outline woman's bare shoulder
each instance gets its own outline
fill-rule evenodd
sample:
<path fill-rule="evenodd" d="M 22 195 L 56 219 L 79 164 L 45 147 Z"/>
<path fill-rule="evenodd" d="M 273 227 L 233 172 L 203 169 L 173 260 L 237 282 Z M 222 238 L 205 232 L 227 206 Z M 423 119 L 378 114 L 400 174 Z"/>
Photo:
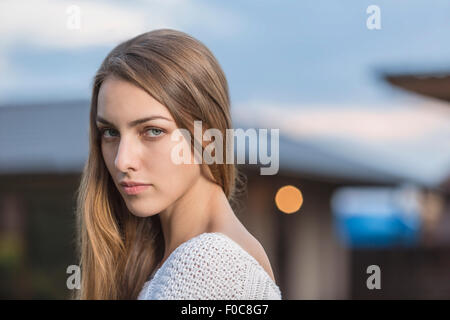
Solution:
<path fill-rule="evenodd" d="M 232 229 L 228 228 L 217 229 L 213 232 L 219 232 L 227 236 L 232 240 L 242 247 L 245 251 L 255 258 L 271 278 L 275 281 L 273 273 L 269 259 L 266 253 L 264 248 L 258 240 L 246 229 L 238 228 Z"/>

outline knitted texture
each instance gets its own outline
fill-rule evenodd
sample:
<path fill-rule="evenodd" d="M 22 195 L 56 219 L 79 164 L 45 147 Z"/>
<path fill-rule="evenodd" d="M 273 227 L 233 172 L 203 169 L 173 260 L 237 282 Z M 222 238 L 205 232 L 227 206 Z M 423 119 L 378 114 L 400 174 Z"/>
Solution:
<path fill-rule="evenodd" d="M 203 233 L 183 243 L 172 252 L 163 264 L 144 285 L 138 297 L 139 300 L 276 300 L 281 300 L 281 291 L 257 260 L 246 251 L 238 244 L 227 236 L 218 232 Z"/>

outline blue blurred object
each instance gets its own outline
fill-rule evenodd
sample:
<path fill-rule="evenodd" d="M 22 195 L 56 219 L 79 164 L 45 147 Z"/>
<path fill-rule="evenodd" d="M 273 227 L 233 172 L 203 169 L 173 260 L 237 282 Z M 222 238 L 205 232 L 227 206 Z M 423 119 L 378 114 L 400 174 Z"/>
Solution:
<path fill-rule="evenodd" d="M 396 246 L 416 246 L 419 240 L 421 223 L 420 213 L 420 192 L 413 186 L 405 185 L 397 188 L 369 187 L 346 187 L 338 189 L 332 196 L 331 205 L 335 220 L 335 224 L 340 238 L 347 246 L 358 248 L 374 248 Z"/>

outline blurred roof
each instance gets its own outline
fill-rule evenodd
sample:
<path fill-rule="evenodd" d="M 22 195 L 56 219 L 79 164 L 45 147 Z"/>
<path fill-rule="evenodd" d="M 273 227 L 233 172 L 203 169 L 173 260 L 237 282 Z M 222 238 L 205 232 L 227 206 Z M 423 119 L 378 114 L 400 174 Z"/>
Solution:
<path fill-rule="evenodd" d="M 12 105 L 0 107 L 0 170 L 0 174 L 15 173 L 50 173 L 81 172 L 88 153 L 88 134 L 89 102 L 84 100 L 32 105 Z M 364 161 L 347 152 L 345 156 L 332 148 L 321 148 L 317 143 L 298 140 L 281 134 L 280 141 L 280 170 L 313 176 L 362 182 L 387 183 L 411 182 L 420 184 L 424 183 L 417 177 L 396 173 L 394 166 L 390 171 L 380 165 L 378 161 Z M 234 127 L 245 128 L 249 126 L 244 123 L 239 123 Z"/>
<path fill-rule="evenodd" d="M 391 84 L 395 86 L 415 93 L 449 102 L 450 102 L 450 71 L 442 71 L 440 72 L 417 73 L 403 74 L 386 74 L 385 79 Z M 440 188 L 446 190 L 450 190 L 450 175 L 440 184 Z"/>
<path fill-rule="evenodd" d="M 76 172 L 81 170 L 87 156 L 88 146 L 88 125 L 89 103 L 85 101 L 68 102 L 28 105 L 11 105 L 0 107 L 0 151 L 0 173 L 52 172 Z"/>
<path fill-rule="evenodd" d="M 450 102 L 450 71 L 446 72 L 432 73 L 393 74 L 386 74 L 385 77 L 388 82 L 397 87 L 416 93 L 426 96 L 439 99 Z"/>

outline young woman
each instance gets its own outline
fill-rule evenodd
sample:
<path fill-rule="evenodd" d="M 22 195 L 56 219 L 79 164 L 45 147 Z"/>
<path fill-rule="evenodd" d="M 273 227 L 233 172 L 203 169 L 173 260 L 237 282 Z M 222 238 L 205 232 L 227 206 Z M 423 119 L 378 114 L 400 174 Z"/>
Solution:
<path fill-rule="evenodd" d="M 194 121 L 201 121 L 203 131 L 209 128 L 216 128 L 226 137 L 225 131 L 231 127 L 229 93 L 225 75 L 213 55 L 201 42 L 182 32 L 168 29 L 162 29 L 142 34 L 120 44 L 110 52 L 101 65 L 94 79 L 90 115 L 90 149 L 79 189 L 77 210 L 80 260 L 82 278 L 78 298 L 91 299 L 281 299 L 281 293 L 276 283 L 266 254 L 262 246 L 246 229 L 235 215 L 232 207 L 239 175 L 234 164 L 174 161 L 174 148 L 184 144 L 190 152 L 189 157 L 193 160 L 195 154 L 200 154 L 211 141 L 199 141 L 200 150 L 186 134 L 178 141 L 172 137 L 178 129 L 187 129 L 194 138 Z M 225 143 L 215 145 L 226 153 Z"/>

